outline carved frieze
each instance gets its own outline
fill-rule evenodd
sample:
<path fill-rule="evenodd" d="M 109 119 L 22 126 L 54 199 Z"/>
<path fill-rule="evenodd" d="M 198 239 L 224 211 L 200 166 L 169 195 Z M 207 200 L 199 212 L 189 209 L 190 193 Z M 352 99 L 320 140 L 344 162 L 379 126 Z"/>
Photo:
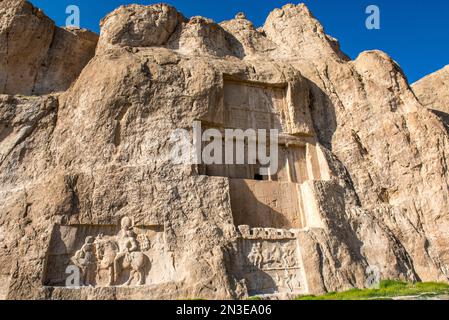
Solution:
<path fill-rule="evenodd" d="M 239 225 L 238 228 L 240 235 L 243 239 L 252 240 L 260 239 L 263 240 L 292 240 L 296 239 L 296 234 L 297 230 L 295 229 L 287 230 L 283 229 L 267 228 L 251 228 L 247 225 Z"/>
<path fill-rule="evenodd" d="M 164 228 L 160 226 L 135 226 L 130 218 L 126 217 L 121 220 L 120 226 L 90 226 L 86 225 L 68 226 L 55 226 L 53 233 L 47 258 L 45 285 L 52 286 L 88 286 L 92 287 L 103 286 L 136 286 L 168 281 L 174 267 L 171 262 L 170 255 L 166 251 L 164 236 Z M 73 272 L 80 279 L 73 278 L 73 283 L 68 283 L 69 272 Z"/>
<path fill-rule="evenodd" d="M 250 294 L 294 293 L 302 291 L 301 269 L 298 244 L 295 230 L 287 230 L 267 228 L 251 228 L 248 226 L 239 226 L 240 237 L 239 246 L 239 263 Z"/>

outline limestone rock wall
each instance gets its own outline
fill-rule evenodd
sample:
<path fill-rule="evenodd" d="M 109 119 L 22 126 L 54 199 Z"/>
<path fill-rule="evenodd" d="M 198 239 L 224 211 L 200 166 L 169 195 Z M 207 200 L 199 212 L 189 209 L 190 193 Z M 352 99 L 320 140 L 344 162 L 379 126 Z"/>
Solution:
<path fill-rule="evenodd" d="M 447 113 L 449 113 L 449 106 L 448 108 L 449 96 L 448 90 L 449 82 L 449 65 L 434 73 L 427 76 L 413 84 L 413 90 L 422 104 L 427 108 Z"/>
<path fill-rule="evenodd" d="M 374 214 L 375 219 L 389 228 L 411 257 L 416 274 L 421 280 L 434 279 L 446 280 L 446 250 L 448 243 L 444 234 L 447 230 L 448 194 L 447 152 L 448 136 L 440 119 L 419 104 L 398 65 L 384 53 L 376 51 L 363 52 L 355 61 L 349 61 L 336 49 L 335 42 L 330 41 L 318 23 L 304 5 L 294 6 L 289 5 L 270 14 L 264 28 L 268 37 L 291 52 L 292 62 L 310 82 L 312 97 L 311 109 L 314 124 L 321 143 L 326 146 L 345 167 L 349 175 L 350 182 L 356 191 L 359 204 L 366 208 L 384 207 L 381 214 Z M 378 256 L 384 266 L 388 266 L 390 258 Z M 359 236 L 365 244 L 370 243 L 369 239 Z M 374 240 L 371 246 L 377 246 Z"/>
<path fill-rule="evenodd" d="M 446 67 L 414 83 L 412 87 L 417 97 L 424 106 L 430 109 L 438 116 L 442 119 L 449 133 L 449 70 L 449 66 Z"/>
<path fill-rule="evenodd" d="M 0 5 L 0 37 L 2 45 L 0 49 L 0 93 L 5 94 L 39 95 L 66 90 L 78 76 L 81 71 L 93 56 L 98 39 L 97 35 L 87 30 L 67 29 L 56 27 L 53 21 L 46 16 L 41 10 L 34 7 L 28 2 L 23 0 L 1 0 Z"/>
<path fill-rule="evenodd" d="M 243 298 L 249 295 L 319 293 L 366 286 L 367 268 L 376 266 L 384 279 L 448 281 L 448 244 L 449 212 L 448 135 L 442 120 L 419 103 L 396 62 L 378 50 L 363 53 L 351 62 L 304 5 L 288 5 L 273 11 L 262 28 L 257 29 L 242 14 L 220 24 L 199 16 L 187 19 L 168 5 L 139 6 L 122 6 L 104 18 L 96 54 L 83 69 L 74 83 L 63 93 L 37 97 L 0 96 L 0 262 L 1 293 L 4 298 L 85 299 Z M 190 130 L 195 120 L 222 129 L 227 123 L 225 88 L 228 82 L 242 86 L 241 93 L 250 92 L 245 86 L 274 87 L 284 93 L 282 107 L 269 114 L 279 123 L 286 149 L 296 144 L 305 147 L 306 181 L 291 181 L 291 173 L 270 182 L 270 188 L 278 182 L 298 191 L 300 204 L 286 208 L 300 217 L 294 224 L 269 222 L 259 225 L 237 225 L 233 210 L 231 177 L 200 174 L 195 166 L 174 164 L 170 159 L 173 146 L 171 135 L 178 128 Z M 90 236 L 100 243 L 110 244 L 129 230 L 119 222 L 125 217 L 131 219 L 143 253 L 149 258 L 142 286 L 97 285 L 70 290 L 64 287 L 63 271 Z M 62 29 L 54 41 L 38 35 L 55 32 L 51 22 L 25 2 L 0 1 L 1 19 L 0 42 L 9 44 L 5 56 L 25 45 L 23 39 L 11 36 L 22 11 L 34 18 L 28 21 L 34 25 L 21 35 L 38 44 L 26 61 L 35 67 L 46 60 L 46 70 L 56 78 L 67 75 L 56 51 L 66 52 L 68 40 L 81 57 L 88 52 L 76 39 L 71 42 Z M 42 93 L 55 88 L 51 77 L 40 77 L 36 68 L 32 81 L 6 77 L 12 69 L 19 77 L 25 65 L 23 61 L 4 64 L 0 77 L 6 93 Z M 97 276 L 97 283 L 104 283 L 109 264 L 103 259 L 107 269 Z M 276 201 L 270 201 L 270 210 L 276 211 Z M 249 113 L 243 105 L 235 109 Z M 263 193 L 256 200 L 263 204 Z"/>

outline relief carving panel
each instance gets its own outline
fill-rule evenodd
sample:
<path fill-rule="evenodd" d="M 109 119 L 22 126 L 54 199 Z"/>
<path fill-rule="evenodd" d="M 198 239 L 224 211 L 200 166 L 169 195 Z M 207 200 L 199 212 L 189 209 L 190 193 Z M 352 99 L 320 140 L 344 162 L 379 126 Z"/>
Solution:
<path fill-rule="evenodd" d="M 130 218 L 124 217 L 121 222 L 120 226 L 97 226 L 87 225 L 65 226 L 58 225 L 54 227 L 47 258 L 44 284 L 48 286 L 65 286 L 68 275 L 68 270 L 79 270 L 79 285 L 95 287 L 110 286 L 134 286 L 154 284 L 170 281 L 174 270 L 171 255 L 166 249 L 163 226 L 135 226 Z"/>

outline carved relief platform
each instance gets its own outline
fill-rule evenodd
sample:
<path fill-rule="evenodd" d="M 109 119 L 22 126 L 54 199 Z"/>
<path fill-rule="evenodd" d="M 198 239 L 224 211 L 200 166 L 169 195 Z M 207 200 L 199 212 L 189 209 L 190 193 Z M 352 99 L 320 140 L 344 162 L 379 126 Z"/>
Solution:
<path fill-rule="evenodd" d="M 110 286 L 137 286 L 155 284 L 170 281 L 174 270 L 170 252 L 166 251 L 163 226 L 135 226 L 130 218 L 124 217 L 121 222 L 120 226 L 104 225 L 82 225 L 66 226 L 58 225 L 54 227 L 47 257 L 44 285 L 49 286 L 67 286 L 67 279 L 71 272 L 79 272 L 79 286 L 99 287 Z"/>
<path fill-rule="evenodd" d="M 285 293 L 301 293 L 303 290 L 302 269 L 299 256 L 299 248 L 296 236 L 296 230 L 290 230 L 267 228 L 252 228 L 245 225 L 238 228 L 240 233 L 239 248 L 239 264 L 250 295 Z"/>

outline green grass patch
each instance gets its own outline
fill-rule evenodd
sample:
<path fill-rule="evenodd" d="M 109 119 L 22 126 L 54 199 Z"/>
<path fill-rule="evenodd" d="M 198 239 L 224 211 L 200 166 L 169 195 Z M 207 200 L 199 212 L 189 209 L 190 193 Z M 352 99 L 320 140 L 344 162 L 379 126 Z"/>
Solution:
<path fill-rule="evenodd" d="M 294 300 L 366 300 L 375 299 L 379 300 L 392 299 L 393 297 L 410 296 L 428 296 L 449 294 L 449 285 L 444 283 L 436 283 L 432 282 L 420 283 L 408 283 L 390 280 L 386 280 L 381 282 L 378 289 L 354 289 L 344 292 L 337 293 L 333 292 L 320 296 L 314 296 L 310 295 L 306 296 L 299 296 Z"/>

